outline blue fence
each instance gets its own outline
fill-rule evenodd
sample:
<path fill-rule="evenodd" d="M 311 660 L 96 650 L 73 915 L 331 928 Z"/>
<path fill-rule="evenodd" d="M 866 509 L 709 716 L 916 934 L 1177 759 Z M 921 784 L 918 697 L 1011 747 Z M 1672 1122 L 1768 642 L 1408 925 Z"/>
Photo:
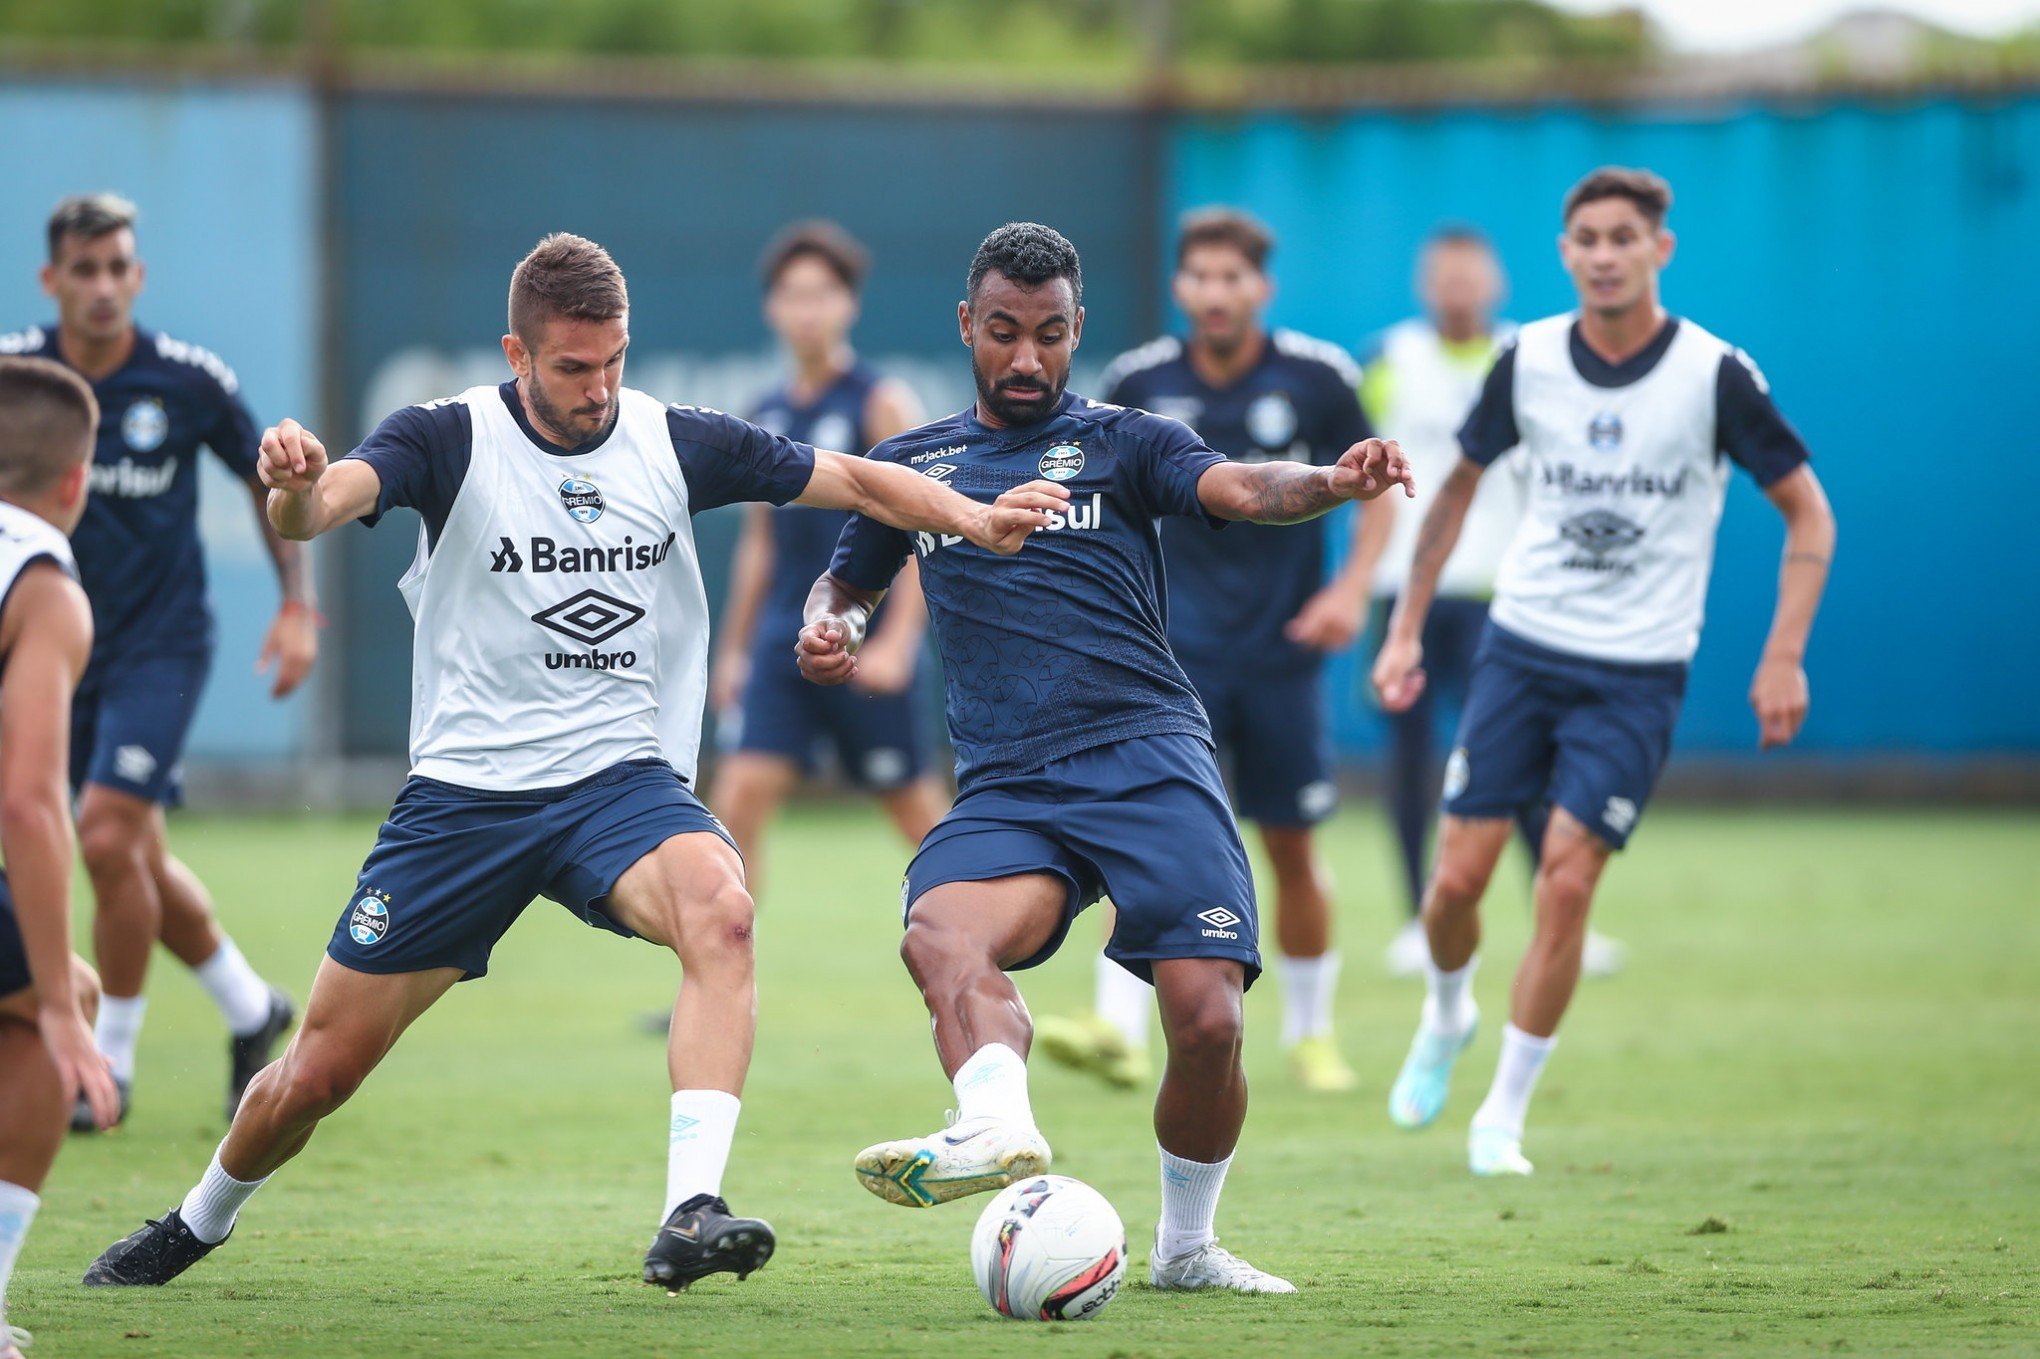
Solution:
<path fill-rule="evenodd" d="M 1546 315 L 1571 301 L 1555 257 L 1557 198 L 1582 170 L 1606 161 L 1652 165 L 1675 183 L 1680 249 L 1666 280 L 1667 302 L 1752 351 L 1811 444 L 1842 520 L 1842 557 L 1814 643 L 1811 751 L 1876 756 L 2040 751 L 2040 712 L 2027 698 L 2039 662 L 2040 574 L 2028 560 L 2019 518 L 2039 492 L 2040 385 L 2026 378 L 2028 318 L 2040 310 L 2040 98 L 1868 106 L 1486 110 L 1148 119 L 1131 112 L 705 105 L 352 94 L 339 101 L 329 186 L 341 256 L 317 258 L 318 126 L 309 98 L 293 87 L 0 85 L 0 166 L 12 190 L 0 208 L 0 325 L 46 319 L 35 281 L 44 212 L 63 192 L 114 187 L 142 203 L 147 321 L 216 349 L 236 366 L 258 416 L 312 412 L 320 388 L 318 268 L 337 268 L 334 442 L 344 443 L 389 408 L 501 375 L 497 345 L 508 267 L 545 230 L 577 229 L 613 247 L 634 289 L 632 381 L 662 395 L 742 408 L 772 373 L 751 267 L 762 240 L 789 217 L 826 213 L 867 239 L 878 258 L 859 343 L 944 409 L 968 398 L 952 313 L 968 251 L 987 227 L 1019 215 L 1055 222 L 1086 252 L 1091 365 L 1162 327 L 1168 225 L 1178 211 L 1213 201 L 1249 205 L 1278 230 L 1276 320 L 1353 347 L 1409 311 L 1412 258 L 1425 233 L 1443 219 L 1475 221 L 1493 236 L 1512 275 L 1514 316 Z M 239 491 L 215 476 L 206 513 L 223 647 L 192 753 L 234 759 L 286 756 L 307 737 L 302 703 L 271 705 L 252 676 L 253 656 L 276 595 Z M 397 751 L 403 745 L 407 622 L 391 587 L 412 542 L 393 524 L 325 546 L 342 564 L 328 649 L 344 749 Z M 1744 690 L 1770 612 L 1780 528 L 1762 498 L 1744 484 L 1732 493 L 1681 743 L 1688 752 L 1754 749 Z M 1349 658 L 1334 675 L 1344 748 L 1366 751 L 1377 730 Z M 730 525 L 704 525 L 711 557 Z"/>

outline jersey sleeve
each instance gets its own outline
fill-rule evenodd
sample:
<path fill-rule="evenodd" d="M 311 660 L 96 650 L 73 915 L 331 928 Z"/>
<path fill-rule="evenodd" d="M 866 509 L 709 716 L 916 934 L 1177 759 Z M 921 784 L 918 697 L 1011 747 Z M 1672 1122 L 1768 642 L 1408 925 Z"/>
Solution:
<path fill-rule="evenodd" d="M 221 385 L 217 390 L 215 418 L 203 433 L 203 442 L 236 476 L 246 481 L 255 481 L 258 477 L 260 434 L 254 418 L 238 391 Z"/>
<path fill-rule="evenodd" d="M 806 489 L 815 467 L 815 451 L 811 446 L 773 434 L 756 425 L 704 407 L 669 406 L 667 412 L 668 431 L 687 487 L 690 511 L 695 513 L 729 504 L 758 500 L 778 507 L 795 499 Z"/>
<path fill-rule="evenodd" d="M 1722 357 L 1717 377 L 1717 448 L 1749 472 L 1760 487 L 1769 487 L 1811 459 L 1806 444 L 1773 402 L 1767 380 L 1747 354 L 1737 348 Z"/>
<path fill-rule="evenodd" d="M 1226 461 L 1224 456 L 1208 447 L 1189 427 L 1173 419 L 1142 413 L 1129 430 L 1128 450 L 1134 489 L 1152 515 L 1196 517 L 1218 527 L 1227 522 L 1207 513 L 1196 490 L 1200 479 L 1210 468 Z"/>
<path fill-rule="evenodd" d="M 425 519 L 430 539 L 435 542 L 464 480 L 472 448 L 472 413 L 466 402 L 451 399 L 402 408 L 385 418 L 347 458 L 365 462 L 376 471 L 380 484 L 376 508 L 360 521 L 371 528 L 393 508 L 413 508 Z"/>
<path fill-rule="evenodd" d="M 1458 432 L 1458 442 L 1464 456 L 1485 468 L 1521 442 L 1515 415 L 1513 386 L 1516 349 L 1512 343 L 1498 355 L 1485 380 L 1478 400 Z"/>

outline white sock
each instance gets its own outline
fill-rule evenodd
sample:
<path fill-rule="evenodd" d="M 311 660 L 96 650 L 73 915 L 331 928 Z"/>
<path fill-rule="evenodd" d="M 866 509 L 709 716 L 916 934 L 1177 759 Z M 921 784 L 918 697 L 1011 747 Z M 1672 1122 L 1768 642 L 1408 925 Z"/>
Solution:
<path fill-rule="evenodd" d="M 1177 1259 L 1215 1239 L 1215 1214 L 1222 1187 L 1233 1156 L 1216 1163 L 1200 1163 L 1175 1156 L 1160 1147 L 1162 1203 L 1156 1250 L 1163 1260 Z"/>
<path fill-rule="evenodd" d="M 1292 1047 L 1306 1038 L 1329 1037 L 1333 1029 L 1333 1008 L 1340 968 L 1340 955 L 1333 950 L 1317 957 L 1279 956 L 1277 966 L 1281 979 L 1284 1001 L 1283 1047 Z"/>
<path fill-rule="evenodd" d="M 1426 960 L 1427 994 L 1423 1009 L 1422 1024 L 1434 1032 L 1450 1034 L 1463 1034 L 1476 1020 L 1469 989 L 1479 962 L 1477 955 L 1456 971 L 1443 971 L 1433 961 Z"/>
<path fill-rule="evenodd" d="M 989 1117 L 1031 1128 L 1036 1126 L 1027 1091 L 1027 1072 L 1024 1060 L 1009 1046 L 994 1043 L 981 1048 L 957 1070 L 953 1083 L 958 1102 L 958 1122 L 978 1117 Z"/>
<path fill-rule="evenodd" d="M 1095 988 L 1095 1008 L 1098 1015 L 1121 1032 L 1133 1047 L 1142 1048 L 1148 1044 L 1150 1019 L 1155 1007 L 1155 995 L 1153 987 L 1101 953 L 1098 958 Z"/>
<path fill-rule="evenodd" d="M 113 1074 L 119 1081 L 132 1082 L 135 1068 L 135 1054 L 147 1003 L 144 996 L 124 997 L 105 995 L 101 998 L 94 1030 L 95 1044 L 109 1060 Z"/>
<path fill-rule="evenodd" d="M 258 1030 L 268 1021 L 270 1006 L 270 989 L 254 971 L 231 939 L 223 939 L 221 946 L 210 958 L 193 969 L 194 975 L 211 997 L 234 1036 L 245 1036 Z"/>
<path fill-rule="evenodd" d="M 1529 1104 L 1543 1067 L 1556 1042 L 1556 1036 L 1536 1037 L 1510 1024 L 1503 1029 L 1501 1054 L 1489 1093 L 1472 1120 L 1475 1127 L 1504 1127 L 1520 1137 Z"/>
<path fill-rule="evenodd" d="M 7 1288 L 11 1273 L 41 1202 L 36 1194 L 21 1186 L 7 1181 L 0 1181 L 0 1318 L 4 1318 Z M 0 1343 L 5 1343 L 5 1331 L 0 1329 Z"/>
<path fill-rule="evenodd" d="M 738 1096 L 712 1088 L 677 1091 L 672 1095 L 666 1200 L 662 1223 L 681 1204 L 700 1194 L 719 1196 L 740 1108 Z"/>
<path fill-rule="evenodd" d="M 241 1208 L 270 1177 L 249 1181 L 236 1180 L 223 1169 L 217 1150 L 202 1179 L 188 1192 L 178 1210 L 180 1217 L 201 1243 L 215 1244 L 225 1239 L 232 1229 Z"/>

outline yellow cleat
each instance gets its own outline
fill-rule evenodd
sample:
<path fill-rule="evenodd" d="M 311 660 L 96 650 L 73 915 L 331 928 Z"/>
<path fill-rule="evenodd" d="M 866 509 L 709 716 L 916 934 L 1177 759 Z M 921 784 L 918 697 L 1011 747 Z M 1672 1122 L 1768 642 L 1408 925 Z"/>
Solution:
<path fill-rule="evenodd" d="M 1296 1081 L 1306 1089 L 1317 1093 L 1340 1093 L 1354 1090 L 1358 1079 L 1328 1035 L 1302 1039 L 1289 1050 L 1292 1073 Z"/>
<path fill-rule="evenodd" d="M 1115 1088 L 1130 1089 L 1147 1085 L 1153 1077 L 1148 1051 L 1133 1046 L 1118 1028 L 1094 1013 L 1077 1018 L 1046 1016 L 1036 1021 L 1035 1036 L 1040 1049 L 1057 1063 L 1095 1075 Z"/>

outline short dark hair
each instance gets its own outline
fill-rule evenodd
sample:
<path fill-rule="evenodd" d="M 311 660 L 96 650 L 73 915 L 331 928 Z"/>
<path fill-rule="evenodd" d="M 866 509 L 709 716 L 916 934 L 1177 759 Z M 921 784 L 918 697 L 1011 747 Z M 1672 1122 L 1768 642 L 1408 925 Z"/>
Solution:
<path fill-rule="evenodd" d="M 1449 221 L 1437 225 L 1427 236 L 1424 243 L 1426 249 L 1438 247 L 1459 246 L 1481 249 L 1491 254 L 1495 253 L 1492 242 L 1485 232 L 1471 223 L 1456 221 Z"/>
<path fill-rule="evenodd" d="M 1240 253 L 1257 272 L 1264 272 L 1275 245 L 1275 236 L 1265 223 L 1243 210 L 1225 207 L 1214 207 L 1191 211 L 1180 220 L 1175 262 L 1179 270 L 1193 249 L 1212 246 L 1230 247 Z"/>
<path fill-rule="evenodd" d="M 828 267 L 853 294 L 858 293 L 869 270 L 870 260 L 868 252 L 850 233 L 834 222 L 822 219 L 810 219 L 789 224 L 774 236 L 761 255 L 758 267 L 762 285 L 768 290 L 775 286 L 784 270 L 802 256 L 815 258 Z"/>
<path fill-rule="evenodd" d="M 1589 203 L 1612 198 L 1621 198 L 1630 201 L 1654 228 L 1661 227 L 1673 202 L 1673 191 L 1665 179 L 1647 169 L 1616 166 L 1603 166 L 1591 172 L 1575 184 L 1564 197 L 1561 223 L 1568 223 L 1579 208 Z"/>
<path fill-rule="evenodd" d="M 122 229 L 131 229 L 139 216 L 136 204 L 110 191 L 67 196 L 56 205 L 47 223 L 48 255 L 53 264 L 58 258 L 63 240 L 68 236 L 77 236 L 87 240 L 93 240 Z"/>
<path fill-rule="evenodd" d="M 547 235 L 516 267 L 510 284 L 508 314 L 510 330 L 529 346 L 543 322 L 556 318 L 603 321 L 626 315 L 630 306 L 623 274 L 605 248 L 581 236 L 560 232 Z"/>
<path fill-rule="evenodd" d="M 99 418 L 99 407 L 89 385 L 69 367 L 39 357 L 0 356 L 0 494 L 24 495 L 41 492 L 90 454 Z"/>
<path fill-rule="evenodd" d="M 1023 287 L 1034 288 L 1057 278 L 1067 279 L 1072 291 L 1072 304 L 1081 306 L 1083 286 L 1079 255 L 1071 242 L 1050 227 L 1034 222 L 1011 222 L 996 229 L 985 238 L 975 252 L 967 276 L 967 297 L 973 298 L 986 276 L 995 271 Z"/>

